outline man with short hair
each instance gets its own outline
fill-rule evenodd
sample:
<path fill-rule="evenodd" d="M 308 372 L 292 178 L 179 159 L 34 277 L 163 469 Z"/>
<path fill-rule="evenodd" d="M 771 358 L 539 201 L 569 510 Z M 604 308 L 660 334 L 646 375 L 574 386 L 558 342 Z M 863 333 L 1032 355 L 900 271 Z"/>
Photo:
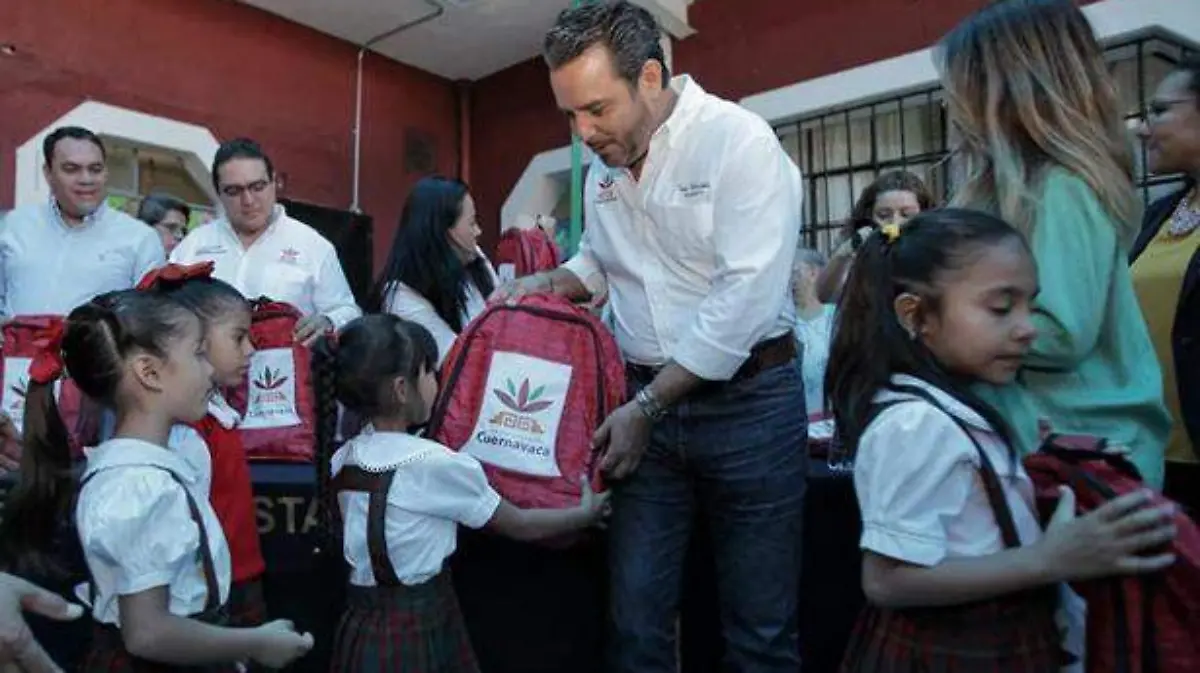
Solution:
<path fill-rule="evenodd" d="M 224 208 L 225 216 L 191 232 L 172 252 L 170 261 L 178 263 L 215 262 L 214 276 L 232 285 L 249 298 L 264 296 L 293 305 L 305 315 L 296 332 L 297 342 L 310 343 L 326 331 L 341 327 L 361 314 L 344 273 L 333 244 L 307 225 L 288 216 L 283 207 L 276 202 L 276 183 L 273 163 L 257 142 L 243 137 L 221 144 L 215 156 L 212 169 L 213 183 Z"/>
<path fill-rule="evenodd" d="M 145 273 L 163 263 L 165 254 L 157 235 L 137 220 L 105 204 L 107 176 L 106 151 L 101 139 L 88 129 L 66 126 L 54 130 L 43 140 L 44 174 L 52 195 L 48 203 L 20 207 L 7 215 L 0 236 L 0 312 L 3 316 L 52 314 L 64 315 L 102 293 L 133 288 Z"/>
<path fill-rule="evenodd" d="M 608 290 L 614 328 L 635 399 L 612 413 L 595 433 L 595 444 L 604 451 L 603 466 L 614 481 L 610 534 L 611 596 L 611 669 L 616 673 L 673 673 L 676 669 L 674 641 L 685 552 L 697 510 L 705 516 L 714 544 L 728 670 L 746 673 L 796 673 L 800 668 L 797 619 L 802 513 L 807 461 L 804 397 L 792 331 L 795 318 L 788 285 L 801 222 L 801 177 L 768 124 L 741 107 L 706 93 L 687 76 L 669 78 L 656 22 L 646 10 L 624 1 L 565 10 L 545 38 L 544 52 L 556 101 L 576 133 L 595 153 L 584 192 L 586 225 L 578 254 L 557 270 L 523 278 L 501 289 L 500 297 L 547 290 L 580 301 Z"/>

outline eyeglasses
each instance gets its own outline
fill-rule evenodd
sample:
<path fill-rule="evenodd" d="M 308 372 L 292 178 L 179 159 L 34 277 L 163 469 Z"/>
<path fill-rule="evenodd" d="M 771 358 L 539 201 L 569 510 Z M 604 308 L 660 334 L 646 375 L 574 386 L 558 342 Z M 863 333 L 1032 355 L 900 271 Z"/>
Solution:
<path fill-rule="evenodd" d="M 248 191 L 254 194 L 261 194 L 271 185 L 271 181 L 267 179 L 263 179 L 244 185 L 229 184 L 221 186 L 220 191 L 226 197 L 235 199 L 240 197 Z"/>
<path fill-rule="evenodd" d="M 1157 121 L 1171 110 L 1174 106 L 1187 103 L 1196 103 L 1194 99 L 1185 99 L 1179 99 L 1157 100 L 1150 102 L 1145 111 L 1145 117 L 1148 123 L 1153 123 Z"/>

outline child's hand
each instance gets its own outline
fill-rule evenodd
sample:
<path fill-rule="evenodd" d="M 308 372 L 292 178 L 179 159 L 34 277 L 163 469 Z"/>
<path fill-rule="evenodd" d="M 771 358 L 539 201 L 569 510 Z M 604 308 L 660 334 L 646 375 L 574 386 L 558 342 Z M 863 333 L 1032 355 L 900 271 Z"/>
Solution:
<path fill-rule="evenodd" d="M 596 524 L 606 517 L 610 511 L 609 498 L 609 492 L 597 493 L 593 491 L 590 480 L 586 474 L 582 476 L 582 491 L 580 504 L 578 508 L 585 518 L 588 525 Z"/>
<path fill-rule="evenodd" d="M 292 622 L 288 620 L 276 620 L 255 628 L 259 639 L 258 651 L 254 654 L 253 659 L 268 668 L 281 669 L 305 654 L 313 647 L 314 641 L 310 633 L 301 634 L 296 631 Z"/>
<path fill-rule="evenodd" d="M 1051 577 L 1057 580 L 1080 580 L 1113 575 L 1146 573 L 1166 568 L 1175 561 L 1174 554 L 1167 552 L 1144 556 L 1145 551 L 1172 542 L 1176 533 L 1173 522 L 1174 510 L 1172 506 L 1152 506 L 1149 491 L 1141 491 L 1124 495 L 1106 503 L 1092 512 L 1081 517 L 1075 518 L 1075 496 L 1069 488 L 1060 487 L 1060 500 L 1043 539 L 1036 545 Z"/>

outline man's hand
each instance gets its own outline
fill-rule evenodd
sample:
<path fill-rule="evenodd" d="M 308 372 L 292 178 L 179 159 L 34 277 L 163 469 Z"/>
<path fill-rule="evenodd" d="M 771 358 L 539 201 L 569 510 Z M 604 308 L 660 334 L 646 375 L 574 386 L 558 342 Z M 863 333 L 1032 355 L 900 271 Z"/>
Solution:
<path fill-rule="evenodd" d="M 310 346 L 320 337 L 324 334 L 334 329 L 332 321 L 326 315 L 310 315 L 302 319 L 297 325 L 294 335 L 295 341 L 304 346 Z"/>
<path fill-rule="evenodd" d="M 14 472 L 19 469 L 22 450 L 22 438 L 11 417 L 0 411 L 0 477 L 9 472 Z"/>
<path fill-rule="evenodd" d="M 526 295 L 552 291 L 552 285 L 549 273 L 539 273 L 513 280 L 495 289 L 488 300 L 497 302 L 514 301 Z"/>
<path fill-rule="evenodd" d="M 612 479 L 619 480 L 632 474 L 638 467 L 648 445 L 653 423 L 642 411 L 636 402 L 630 402 L 620 407 L 606 418 L 594 434 L 592 444 L 593 450 L 603 450 L 604 454 L 600 468 Z"/>
<path fill-rule="evenodd" d="M 0 667 L 15 665 L 25 673 L 63 673 L 35 640 L 24 619 L 23 611 L 33 612 L 48 618 L 64 621 L 76 619 L 83 614 L 82 606 L 70 603 L 61 597 L 14 576 L 0 573 Z"/>

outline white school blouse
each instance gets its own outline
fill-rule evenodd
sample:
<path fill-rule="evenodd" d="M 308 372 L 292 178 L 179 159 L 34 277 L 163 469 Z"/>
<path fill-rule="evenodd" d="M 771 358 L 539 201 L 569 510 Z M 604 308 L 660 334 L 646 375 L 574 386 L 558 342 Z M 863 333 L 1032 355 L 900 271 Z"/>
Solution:
<path fill-rule="evenodd" d="M 118 597 L 138 593 L 160 586 L 169 587 L 169 613 L 183 617 L 203 612 L 208 597 L 200 553 L 200 533 L 190 514 L 186 491 L 168 472 L 178 475 L 195 500 L 204 523 L 223 604 L 228 598 L 231 576 L 230 554 L 221 526 L 205 494 L 201 493 L 191 467 L 171 450 L 142 441 L 125 438 L 108 440 L 88 452 L 84 479 L 94 474 L 80 492 L 76 512 L 76 523 L 86 561 L 96 587 L 95 601 L 89 601 L 90 588 L 85 584 L 76 589 L 80 598 L 91 603 L 93 617 L 99 622 L 119 626 Z"/>
<path fill-rule="evenodd" d="M 440 444 L 404 433 L 378 432 L 368 429 L 344 445 L 331 459 L 331 472 L 334 477 L 346 466 L 356 466 L 369 472 L 381 472 L 396 468 L 396 474 L 388 494 L 385 533 L 389 557 L 401 582 L 410 586 L 425 582 L 441 572 L 445 559 L 455 551 L 458 523 L 477 530 L 487 524 L 500 504 L 501 497 L 488 483 L 481 465 L 472 456 L 455 452 Z M 369 494 L 347 491 L 338 496 L 344 527 L 343 551 L 351 570 L 350 583 L 357 586 L 376 586 L 367 541 Z"/>
<path fill-rule="evenodd" d="M 212 471 L 211 464 L 211 450 L 204 438 L 195 428 L 186 424 L 176 424 L 171 428 L 168 440 L 168 447 L 180 456 L 193 470 L 197 478 L 197 491 L 209 498 L 211 494 Z M 238 426 L 242 420 L 240 414 L 230 406 L 220 393 L 213 393 L 208 405 L 208 414 L 214 417 L 222 427 L 228 430 Z"/>
<path fill-rule="evenodd" d="M 999 527 L 978 474 L 980 459 L 976 448 L 962 428 L 943 412 L 922 398 L 885 389 L 876 394 L 874 403 L 904 400 L 883 410 L 868 426 L 860 440 L 855 460 L 854 483 L 863 519 L 862 549 L 919 566 L 933 566 L 948 558 L 984 556 L 1005 549 Z M 911 376 L 894 376 L 891 383 L 923 388 L 934 396 L 944 408 L 966 424 L 985 451 L 999 477 L 1022 544 L 1037 542 L 1043 532 L 1036 517 L 1033 484 L 1018 460 L 1014 462 L 1000 437 L 981 416 L 943 391 Z"/>

